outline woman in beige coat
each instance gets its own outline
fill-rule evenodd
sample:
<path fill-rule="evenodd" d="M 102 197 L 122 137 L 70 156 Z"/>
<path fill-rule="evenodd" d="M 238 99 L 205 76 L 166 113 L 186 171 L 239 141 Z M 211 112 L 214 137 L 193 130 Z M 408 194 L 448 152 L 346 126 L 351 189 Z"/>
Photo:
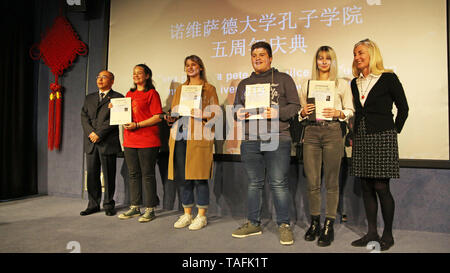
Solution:
<path fill-rule="evenodd" d="M 172 116 L 165 116 L 170 126 L 175 121 L 171 129 L 169 141 L 169 152 L 168 179 L 175 180 L 180 187 L 181 201 L 184 209 L 184 213 L 173 226 L 176 228 L 183 228 L 189 226 L 189 230 L 199 230 L 207 225 L 206 213 L 209 203 L 209 190 L 208 181 L 212 176 L 214 133 L 213 121 L 211 121 L 220 110 L 218 103 L 218 99 L 215 87 L 207 82 L 205 74 L 205 68 L 201 59 L 198 56 L 192 55 L 185 58 L 185 71 L 187 75 L 187 81 L 182 85 L 178 87 L 173 99 L 171 109 Z M 175 113 L 179 113 L 179 105 L 183 87 L 187 85 L 194 85 L 201 86 L 201 102 L 200 109 L 191 109 L 191 116 L 185 116 L 173 117 Z M 192 209 L 195 205 L 194 196 L 194 189 L 196 190 L 198 214 L 193 220 L 192 213 Z"/>

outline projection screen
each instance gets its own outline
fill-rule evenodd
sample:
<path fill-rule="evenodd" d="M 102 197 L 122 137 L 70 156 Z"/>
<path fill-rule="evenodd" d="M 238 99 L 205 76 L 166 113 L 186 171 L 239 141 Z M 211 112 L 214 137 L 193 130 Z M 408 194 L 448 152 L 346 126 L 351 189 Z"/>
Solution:
<path fill-rule="evenodd" d="M 161 96 L 163 106 L 166 110 L 170 107 L 171 97 L 176 87 L 185 81 L 184 58 L 192 54 L 200 56 L 205 63 L 208 81 L 215 86 L 222 106 L 232 105 L 238 82 L 251 74 L 250 47 L 256 41 L 263 40 L 272 44 L 273 54 L 272 66 L 291 75 L 298 87 L 311 76 L 313 55 L 319 46 L 328 45 L 334 48 L 337 53 L 339 76 L 352 80 L 351 66 L 353 57 L 353 45 L 360 40 L 370 38 L 378 44 L 386 67 L 394 70 L 402 83 L 410 106 L 409 117 L 399 138 L 400 158 L 420 160 L 449 160 L 449 122 L 446 0 L 425 1 L 421 0 L 281 0 L 277 1 L 229 0 L 166 0 L 162 1 L 134 0 L 112 0 L 111 4 L 108 67 L 115 75 L 114 89 L 124 94 L 132 87 L 132 70 L 136 64 L 145 63 L 152 69 L 156 88 Z M 224 136 L 231 139 L 217 142 L 215 150 L 216 154 L 239 154 L 239 141 L 233 139 L 232 125 L 230 131 L 224 130 Z"/>

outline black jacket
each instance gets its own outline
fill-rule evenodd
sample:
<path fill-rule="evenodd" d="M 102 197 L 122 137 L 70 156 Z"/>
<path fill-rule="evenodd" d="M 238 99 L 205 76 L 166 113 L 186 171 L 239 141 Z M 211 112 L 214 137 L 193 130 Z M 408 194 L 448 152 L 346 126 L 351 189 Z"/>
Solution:
<path fill-rule="evenodd" d="M 360 121 L 365 116 L 367 133 L 374 133 L 389 130 L 395 128 L 399 134 L 400 133 L 408 116 L 409 108 L 403 88 L 396 74 L 392 73 L 383 73 L 378 80 L 369 93 L 365 102 L 364 107 L 362 106 L 359 98 L 359 94 L 356 82 L 356 78 L 352 79 L 351 86 L 355 110 L 355 123 L 354 130 L 357 132 Z M 394 102 L 398 110 L 394 123 L 392 111 L 393 107 Z"/>
<path fill-rule="evenodd" d="M 124 96 L 117 92 L 110 90 L 105 98 L 99 103 L 99 92 L 91 93 L 86 96 L 84 104 L 81 111 L 81 122 L 84 133 L 84 152 L 91 154 L 96 144 L 101 154 L 115 154 L 121 151 L 119 136 L 119 130 L 117 125 L 110 125 L 110 110 L 108 106 L 111 98 L 123 98 Z M 94 131 L 99 137 L 99 141 L 95 144 L 90 141 L 88 136 Z"/>

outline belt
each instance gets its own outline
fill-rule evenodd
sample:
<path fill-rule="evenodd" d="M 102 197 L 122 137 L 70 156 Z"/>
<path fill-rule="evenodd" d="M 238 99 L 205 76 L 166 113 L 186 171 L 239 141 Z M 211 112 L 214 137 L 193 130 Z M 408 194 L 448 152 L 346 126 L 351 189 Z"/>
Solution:
<path fill-rule="evenodd" d="M 317 121 L 309 122 L 308 125 L 315 126 L 327 126 L 337 123 L 339 123 L 339 121 L 335 120 L 330 120 L 332 121 L 326 120 L 321 120 Z"/>

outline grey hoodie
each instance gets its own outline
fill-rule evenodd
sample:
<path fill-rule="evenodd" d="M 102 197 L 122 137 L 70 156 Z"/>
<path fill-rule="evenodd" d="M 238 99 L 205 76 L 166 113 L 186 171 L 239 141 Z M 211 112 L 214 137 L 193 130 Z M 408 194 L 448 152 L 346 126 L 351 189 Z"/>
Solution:
<path fill-rule="evenodd" d="M 276 68 L 272 68 L 267 71 L 258 75 L 254 72 L 247 78 L 241 81 L 238 86 L 234 104 L 235 107 L 241 106 L 245 106 L 245 90 L 247 85 L 270 83 L 271 85 L 271 107 L 278 107 L 279 115 L 279 129 L 278 133 L 281 140 L 291 140 L 289 129 L 289 120 L 299 112 L 300 108 L 300 103 L 295 83 L 289 74 L 279 72 Z M 263 136 L 258 134 L 258 130 L 249 133 L 249 122 L 257 122 L 254 120 L 251 121 L 245 120 L 245 139 L 252 139 L 252 137 L 257 137 L 258 139 Z M 268 122 L 268 131 L 277 132 L 276 130 L 270 130 L 270 123 L 266 120 L 258 120 L 258 129 L 262 121 L 263 122 Z"/>

